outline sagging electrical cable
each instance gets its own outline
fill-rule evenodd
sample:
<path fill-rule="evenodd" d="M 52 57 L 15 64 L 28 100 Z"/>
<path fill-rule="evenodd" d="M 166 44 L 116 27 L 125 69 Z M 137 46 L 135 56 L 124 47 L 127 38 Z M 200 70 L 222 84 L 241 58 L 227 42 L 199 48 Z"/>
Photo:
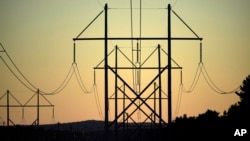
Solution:
<path fill-rule="evenodd" d="M 33 92 L 35 92 L 37 88 L 37 87 L 34 86 L 24 75 L 17 66 L 11 58 L 7 51 L 5 49 L 3 45 L 2 44 L 1 42 L 0 45 L 2 48 L 4 53 L 5 53 L 12 64 L 18 72 L 25 80 L 31 87 L 30 87 L 21 80 L 14 72 L 9 66 L 6 62 L 1 56 L 1 58 L 4 63 L 15 77 L 27 88 Z"/>
<path fill-rule="evenodd" d="M 131 37 L 132 39 L 134 35 L 132 34 L 134 34 L 133 31 L 134 30 L 133 27 L 133 4 L 132 0 L 130 0 L 130 17 L 131 31 Z M 136 67 L 134 64 L 134 44 L 133 40 L 131 40 L 131 44 L 132 52 L 131 50 L 132 54 L 132 64 L 131 62 L 132 66 L 132 67 Z M 135 81 L 136 81 L 135 78 L 136 80 L 135 75 L 135 70 L 132 70 L 132 76 L 133 86 L 134 90 L 136 88 Z"/>
<path fill-rule="evenodd" d="M 77 63 L 72 63 L 72 64 L 65 78 L 62 82 L 56 89 L 51 92 L 45 92 L 42 90 L 40 90 L 40 94 L 43 95 L 54 95 L 59 93 L 67 86 L 71 79 L 73 75 L 74 74 L 75 74 L 78 82 L 82 90 L 86 93 L 90 93 L 86 88 L 81 78 L 79 70 L 76 64 Z M 0 43 L 1 48 L 2 46 L 3 51 L 0 51 L 5 53 L 12 64 L 17 71 L 22 77 L 22 78 L 21 79 L 8 64 L 2 56 L 0 56 L 0 57 L 2 61 L 13 75 L 14 75 L 16 79 L 28 89 L 33 92 L 36 92 L 38 88 L 39 87 L 37 87 L 29 81 L 17 66 L 14 62 L 13 60 L 5 49 L 3 45 Z M 23 78 L 25 81 L 22 80 L 22 79 Z"/>
<path fill-rule="evenodd" d="M 37 92 L 36 91 L 33 87 L 28 86 L 25 82 L 20 79 L 22 78 L 19 78 L 15 72 L 14 72 L 3 58 L 1 55 L 0 57 L 2 61 L 6 66 L 9 70 L 21 84 L 31 91 L 33 92 Z"/>
<path fill-rule="evenodd" d="M 71 79 L 74 73 L 73 69 L 74 65 L 73 67 L 74 64 L 72 64 L 65 78 L 61 84 L 60 84 L 58 88 L 53 91 L 49 93 L 41 91 L 41 94 L 44 95 L 54 95 L 59 93 L 63 90 L 64 90 L 66 86 L 67 86 Z"/>
<path fill-rule="evenodd" d="M 183 84 L 180 84 L 178 94 L 177 102 L 176 107 L 175 114 L 178 115 L 180 108 L 182 96 L 183 90 Z"/>
<path fill-rule="evenodd" d="M 190 87 L 188 88 L 190 89 L 185 89 L 184 85 L 183 88 L 184 93 L 191 93 L 195 88 L 197 84 L 200 77 L 200 75 L 202 71 L 202 63 L 199 63 L 197 67 L 197 69 L 193 80 Z"/>
<path fill-rule="evenodd" d="M 87 89 L 83 82 L 82 78 L 80 74 L 80 72 L 76 63 L 75 62 L 73 68 L 75 76 L 79 85 L 81 89 L 84 93 L 91 93 L 95 90 L 92 89 L 94 89 L 94 85 L 90 90 Z"/>
<path fill-rule="evenodd" d="M 203 77 L 204 75 L 205 80 L 211 89 L 216 92 L 220 94 L 229 94 L 234 93 L 240 90 L 240 85 L 234 89 L 230 91 L 225 91 L 221 89 L 217 86 L 215 84 L 212 80 L 207 71 L 204 65 L 203 64 L 203 69 L 201 69 L 205 71 L 202 71 Z"/>
<path fill-rule="evenodd" d="M 197 84 L 199 79 L 200 79 L 200 78 L 201 73 L 204 78 L 209 87 L 215 92 L 221 94 L 229 94 L 237 92 L 240 88 L 240 85 L 234 89 L 230 91 L 225 91 L 219 88 L 213 81 L 209 75 L 206 69 L 204 64 L 202 62 L 198 64 L 197 70 L 195 76 L 191 85 L 189 89 L 187 91 L 184 86 L 183 89 L 186 94 L 187 93 L 191 93 L 195 88 Z"/>
<path fill-rule="evenodd" d="M 7 67 L 16 78 L 17 79 L 27 88 L 31 91 L 34 92 L 39 88 L 37 87 L 29 81 L 17 66 L 14 62 L 13 60 L 5 49 L 3 45 L 0 42 L 0 44 L 3 49 L 3 50 L 14 67 L 23 78 L 30 86 L 31 84 L 31 87 L 29 86 L 23 81 L 18 76 L 11 68 L 3 58 L 1 56 L 1 59 Z M 49 93 L 41 91 L 40 90 L 41 94 L 48 95 L 52 95 L 58 93 L 63 90 L 63 88 L 68 84 L 69 78 L 68 81 L 66 81 L 68 77 L 69 77 L 70 72 L 72 68 L 73 67 L 71 67 L 69 72 L 64 80 L 58 88 L 52 92 Z M 66 85 L 65 82 L 67 82 Z M 71 75 L 72 77 L 72 74 Z"/>
<path fill-rule="evenodd" d="M 100 103 L 98 90 L 96 82 L 96 75 L 94 70 L 94 85 L 93 83 L 94 89 L 94 96 L 95 100 L 98 113 L 98 115 L 99 115 L 101 120 L 104 120 L 104 115 L 103 117 L 102 109 Z"/>

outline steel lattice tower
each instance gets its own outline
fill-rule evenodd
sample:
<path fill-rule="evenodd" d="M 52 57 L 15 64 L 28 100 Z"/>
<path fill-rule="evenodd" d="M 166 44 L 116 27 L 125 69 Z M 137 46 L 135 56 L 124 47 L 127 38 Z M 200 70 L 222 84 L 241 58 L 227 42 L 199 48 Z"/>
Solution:
<path fill-rule="evenodd" d="M 104 55 L 104 67 L 97 66 L 93 69 L 104 69 L 104 98 L 105 118 L 104 116 L 105 124 L 104 126 L 105 130 L 105 140 L 133 140 L 150 140 L 150 138 L 144 138 L 146 137 L 150 137 L 155 140 L 162 140 L 165 138 L 160 135 L 166 134 L 164 129 L 166 127 L 170 127 L 172 119 L 172 69 L 183 69 L 179 66 L 173 68 L 171 54 L 171 40 L 203 40 L 197 35 L 191 29 L 171 8 L 170 4 L 168 4 L 167 11 L 168 21 L 167 30 L 167 37 L 109 37 L 108 32 L 108 5 L 105 4 L 104 10 L 104 38 L 80 38 L 80 35 L 84 32 L 86 28 L 75 38 L 73 38 L 74 42 L 79 40 L 83 41 L 90 40 L 103 41 Z M 156 45 L 150 56 L 147 57 L 146 61 L 150 58 L 152 54 L 156 54 L 157 58 L 155 63 L 155 66 L 145 67 L 140 59 L 142 46 L 141 45 L 141 41 L 151 41 L 149 40 L 160 41 L 166 41 L 167 45 L 165 55 L 167 60 L 165 60 L 166 64 L 164 64 L 162 60 L 163 56 L 161 52 L 165 48 L 158 45 Z M 131 61 L 121 49 L 116 45 L 113 51 L 115 58 L 110 58 L 111 52 L 108 51 L 109 46 L 109 41 L 119 41 L 117 40 L 130 41 L 137 41 L 137 47 L 135 50 L 131 47 L 136 53 L 136 61 Z M 171 11 L 197 36 L 195 38 L 171 37 Z M 150 77 L 150 81 L 146 82 L 145 83 L 143 88 L 141 84 L 143 76 L 142 73 L 147 70 L 154 71 L 154 75 Z M 132 71 L 135 77 L 135 85 L 131 85 L 127 79 L 126 70 Z M 121 62 L 118 58 L 119 54 L 120 54 L 130 62 L 130 66 L 120 66 Z M 111 83 L 114 83 L 114 89 L 112 92 L 109 90 Z M 103 13 L 102 10 L 97 16 L 87 27 L 97 18 Z M 114 64 L 109 63 L 109 59 L 115 59 Z M 170 128 L 168 128 L 168 135 L 169 140 L 171 132 Z M 165 117 L 169 117 L 167 120 L 163 118 L 163 114 L 168 113 Z M 108 113 L 113 113 L 115 117 L 110 117 Z M 75 45 L 74 47 L 74 63 L 75 61 Z M 162 86 L 164 81 L 168 86 Z M 112 112 L 110 107 L 113 107 Z M 136 116 L 140 118 L 135 119 Z"/>

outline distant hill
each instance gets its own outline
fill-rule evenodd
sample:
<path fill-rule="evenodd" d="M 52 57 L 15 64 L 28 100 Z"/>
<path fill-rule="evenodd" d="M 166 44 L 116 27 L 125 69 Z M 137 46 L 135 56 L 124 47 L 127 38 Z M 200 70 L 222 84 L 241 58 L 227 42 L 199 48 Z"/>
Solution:
<path fill-rule="evenodd" d="M 90 131 L 104 131 L 104 121 L 92 120 L 88 120 L 86 121 L 70 122 L 66 123 L 62 123 L 50 124 L 40 125 L 40 127 L 46 130 L 51 130 L 68 131 L 78 131 L 76 132 L 83 131 L 87 132 Z M 128 123 L 127 125 L 126 123 L 126 128 L 134 129 L 139 127 L 138 126 L 138 125 L 132 123 Z M 147 129 L 151 127 L 151 123 L 142 123 L 144 124 L 140 126 Z M 111 130 L 114 128 L 110 127 L 110 131 Z M 118 124 L 120 124 L 119 122 Z"/>
<path fill-rule="evenodd" d="M 90 120 L 88 120 L 86 121 L 71 122 L 67 123 L 61 123 L 51 124 L 41 125 L 39 126 L 45 129 L 61 130 L 66 131 L 103 131 L 104 129 L 104 121 Z"/>

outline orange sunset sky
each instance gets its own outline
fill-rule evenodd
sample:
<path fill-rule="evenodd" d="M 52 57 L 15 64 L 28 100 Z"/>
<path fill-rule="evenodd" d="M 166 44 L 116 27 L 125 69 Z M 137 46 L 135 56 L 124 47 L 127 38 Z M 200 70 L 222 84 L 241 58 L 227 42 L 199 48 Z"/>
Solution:
<path fill-rule="evenodd" d="M 246 0 L 202 0 L 154 0 L 143 0 L 141 4 L 141 37 L 167 37 L 167 5 L 171 4 L 173 10 L 202 38 L 202 54 L 203 72 L 207 72 L 210 79 L 206 78 L 201 74 L 195 88 L 189 93 L 185 93 L 185 89 L 188 90 L 192 84 L 200 61 L 200 41 L 172 41 L 172 57 L 182 68 L 182 81 L 179 70 L 173 70 L 172 81 L 172 100 L 173 120 L 178 116 L 185 114 L 189 116 L 195 116 L 209 109 L 217 111 L 221 114 L 240 99 L 234 93 L 222 94 L 214 91 L 215 87 L 211 87 L 211 82 L 224 92 L 229 92 L 241 85 L 246 76 L 250 74 L 249 56 L 250 50 L 250 15 L 250 1 Z M 9 90 L 14 97 L 23 105 L 34 95 L 36 90 L 32 85 L 44 92 L 52 92 L 59 87 L 66 77 L 73 63 L 73 40 L 104 8 L 106 2 L 108 5 L 109 37 L 131 37 L 131 21 L 130 0 L 56 0 L 52 1 L 48 0 L 39 1 L 29 0 L 1 0 L 0 5 L 0 41 L 8 55 L 4 51 L 2 47 L 0 47 L 0 95 L 0 105 L 6 105 L 6 97 L 2 97 Z M 40 108 L 40 124 L 45 124 L 57 122 L 69 122 L 85 120 L 104 120 L 104 76 L 102 70 L 96 70 L 94 80 L 94 67 L 104 58 L 103 41 L 76 41 L 76 61 L 80 76 L 86 88 L 91 93 L 86 93 L 85 88 L 81 88 L 74 73 L 65 89 L 56 94 L 44 96 L 55 106 L 53 115 L 53 107 Z M 36 108 L 19 108 L 10 108 L 10 119 L 16 124 L 31 124 L 36 118 Z M 196 37 L 193 33 L 172 13 L 172 37 Z M 84 37 L 104 37 L 104 13 L 80 36 Z M 167 41 L 142 41 L 141 60 L 145 60 L 158 44 L 167 52 Z M 133 0 L 133 36 L 140 36 L 139 0 Z M 131 41 L 109 41 L 109 53 L 117 44 L 131 58 Z M 146 70 L 141 79 L 143 88 L 152 79 L 153 73 Z M 0 106 L 0 124 L 6 123 L 6 108 Z M 31 86 L 15 68 L 14 63 L 31 84 Z M 167 78 L 165 73 L 164 78 L 163 88 L 166 93 Z M 127 77 L 130 84 L 132 72 L 126 73 L 122 75 Z M 119 66 L 129 65 L 122 58 Z M 39 104 L 49 104 L 42 97 Z M 34 98 L 27 104 L 36 104 L 36 98 Z M 146 65 L 155 66 L 154 59 Z M 166 106 L 162 116 L 167 119 Z M 111 84 L 109 91 L 111 96 L 114 90 Z M 12 97 L 10 104 L 18 104 Z M 109 62 L 114 63 L 114 59 L 111 54 Z M 162 66 L 167 63 L 163 56 Z M 183 89 L 181 94 L 179 90 L 181 85 Z M 21 84 L 18 78 L 26 85 Z M 114 115 L 111 111 L 110 118 Z M 109 80 L 113 79 L 111 74 Z M 10 70 L 14 71 L 15 76 Z M 12 60 L 9 59 L 8 54 Z"/>

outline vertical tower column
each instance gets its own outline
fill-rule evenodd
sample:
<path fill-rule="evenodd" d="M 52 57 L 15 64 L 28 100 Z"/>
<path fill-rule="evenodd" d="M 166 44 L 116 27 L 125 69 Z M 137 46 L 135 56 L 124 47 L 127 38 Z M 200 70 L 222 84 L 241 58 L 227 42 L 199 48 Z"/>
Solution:
<path fill-rule="evenodd" d="M 40 115 L 38 114 L 40 114 L 39 109 L 40 108 L 39 97 L 40 93 L 38 88 L 37 93 L 37 128 L 39 125 L 39 119 Z"/>
<path fill-rule="evenodd" d="M 118 128 L 117 130 L 118 126 L 118 122 L 117 118 L 118 114 L 118 80 L 117 76 L 118 72 L 117 66 L 118 68 L 118 47 L 116 44 L 115 49 L 115 128 L 114 126 L 115 130 L 114 128 L 115 132 L 115 140 L 119 139 L 118 138 Z"/>
<path fill-rule="evenodd" d="M 104 100 L 105 104 L 105 121 L 104 125 L 105 131 L 105 137 L 106 141 L 108 141 L 109 138 L 108 133 L 109 135 L 108 124 L 108 119 L 109 121 L 108 114 L 108 21 L 107 23 L 108 17 L 106 16 L 108 16 L 107 12 L 108 8 L 108 6 L 109 5 L 105 4 L 105 15 L 104 32 L 104 55 L 105 61 L 104 60 L 105 65 L 104 63 L 105 70 L 104 79 L 105 89 L 104 87 L 105 95 L 105 99 L 104 97 L 105 101 Z"/>
<path fill-rule="evenodd" d="M 171 129 L 172 113 L 172 85 L 171 78 L 172 80 L 171 69 L 172 65 L 171 64 L 171 7 L 169 3 L 168 5 L 168 126 L 169 124 L 168 131 L 169 129 L 168 137 L 170 141 L 171 137 L 171 131 L 170 127 Z"/>
<path fill-rule="evenodd" d="M 9 90 L 7 90 L 7 126 L 9 126 L 10 117 L 9 116 Z"/>
<path fill-rule="evenodd" d="M 162 92 L 161 77 L 161 55 L 160 51 L 161 53 L 160 49 L 160 45 L 158 43 L 158 68 L 159 82 L 158 81 L 159 85 L 158 83 L 159 87 L 159 118 L 160 116 L 159 121 L 159 125 L 161 129 L 162 123 Z"/>

